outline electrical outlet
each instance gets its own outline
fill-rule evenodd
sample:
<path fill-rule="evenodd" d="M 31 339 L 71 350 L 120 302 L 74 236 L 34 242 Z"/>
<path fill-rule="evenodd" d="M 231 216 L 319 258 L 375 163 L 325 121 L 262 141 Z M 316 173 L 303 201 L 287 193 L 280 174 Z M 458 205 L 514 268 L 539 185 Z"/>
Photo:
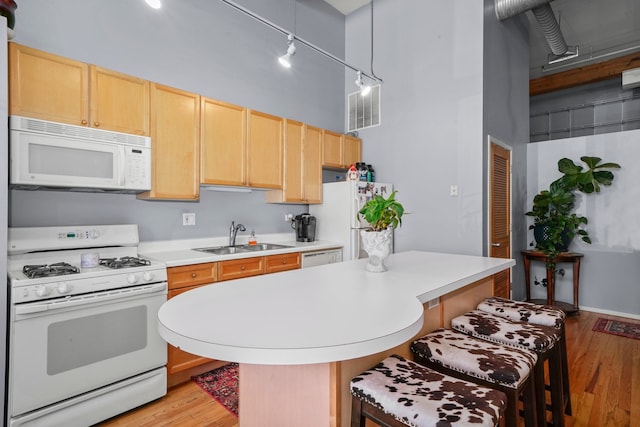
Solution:
<path fill-rule="evenodd" d="M 439 304 L 439 298 L 434 298 L 436 299 L 429 300 L 428 303 L 428 309 L 432 309 L 438 306 Z"/>
<path fill-rule="evenodd" d="M 284 220 L 288 222 L 289 222 L 293 220 L 293 214 L 289 213 L 285 214 Z"/>
<path fill-rule="evenodd" d="M 458 195 L 458 186 L 456 185 L 451 185 L 450 188 L 450 196 L 455 197 L 459 196 Z"/>
<path fill-rule="evenodd" d="M 196 214 L 194 213 L 183 213 L 183 226 L 195 226 L 196 224 Z"/>

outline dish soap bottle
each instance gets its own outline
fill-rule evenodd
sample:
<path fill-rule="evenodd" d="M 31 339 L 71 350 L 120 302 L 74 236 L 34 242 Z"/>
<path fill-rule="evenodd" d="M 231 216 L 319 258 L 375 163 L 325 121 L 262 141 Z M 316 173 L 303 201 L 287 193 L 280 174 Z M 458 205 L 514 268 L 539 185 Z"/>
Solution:
<path fill-rule="evenodd" d="M 257 240 L 255 235 L 255 231 L 253 229 L 252 231 L 249 238 L 248 243 L 250 245 L 255 245 L 257 244 Z"/>

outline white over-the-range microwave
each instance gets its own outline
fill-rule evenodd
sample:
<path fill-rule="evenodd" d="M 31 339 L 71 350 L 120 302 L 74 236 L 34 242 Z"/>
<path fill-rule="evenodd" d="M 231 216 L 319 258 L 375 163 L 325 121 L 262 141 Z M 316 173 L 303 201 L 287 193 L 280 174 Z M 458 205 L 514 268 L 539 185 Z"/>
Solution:
<path fill-rule="evenodd" d="M 59 123 L 11 115 L 9 122 L 10 138 L 10 186 L 15 189 L 50 189 L 86 191 L 106 191 L 126 193 L 137 193 L 151 189 L 151 138 L 147 137 Z"/>

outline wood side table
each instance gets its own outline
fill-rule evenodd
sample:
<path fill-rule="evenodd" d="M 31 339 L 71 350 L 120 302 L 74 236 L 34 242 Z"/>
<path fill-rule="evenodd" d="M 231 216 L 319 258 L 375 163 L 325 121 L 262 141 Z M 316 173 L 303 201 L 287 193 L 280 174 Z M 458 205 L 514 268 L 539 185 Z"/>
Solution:
<path fill-rule="evenodd" d="M 568 314 L 575 314 L 579 313 L 579 276 L 581 259 L 584 255 L 582 253 L 564 252 L 560 253 L 553 261 L 555 263 L 570 262 L 573 266 L 573 305 L 560 301 L 555 301 L 555 270 L 551 269 L 546 269 L 547 289 L 547 300 L 532 300 L 530 289 L 530 265 L 531 261 L 540 261 L 546 263 L 547 257 L 543 252 L 531 250 L 521 251 L 523 257 L 525 274 L 526 296 L 527 301 L 555 306 L 562 309 Z"/>

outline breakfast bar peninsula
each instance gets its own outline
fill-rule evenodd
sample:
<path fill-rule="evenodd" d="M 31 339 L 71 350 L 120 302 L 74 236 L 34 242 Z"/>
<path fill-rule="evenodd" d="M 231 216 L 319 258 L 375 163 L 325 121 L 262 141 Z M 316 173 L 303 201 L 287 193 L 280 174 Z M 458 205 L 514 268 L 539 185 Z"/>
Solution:
<path fill-rule="evenodd" d="M 474 308 L 481 300 L 494 292 L 494 275 L 514 265 L 514 260 L 472 256 L 412 251 L 391 255 L 387 261 L 388 271 L 383 273 L 367 272 L 365 259 L 218 283 L 191 290 L 167 301 L 158 312 L 160 335 L 173 345 L 191 353 L 219 360 L 239 362 L 239 421 L 241 427 L 268 426 L 288 427 L 313 426 L 323 427 L 348 426 L 350 418 L 349 382 L 352 377 L 371 367 L 393 352 L 409 357 L 408 345 L 414 337 L 442 326 L 449 326 L 450 319 Z"/>

